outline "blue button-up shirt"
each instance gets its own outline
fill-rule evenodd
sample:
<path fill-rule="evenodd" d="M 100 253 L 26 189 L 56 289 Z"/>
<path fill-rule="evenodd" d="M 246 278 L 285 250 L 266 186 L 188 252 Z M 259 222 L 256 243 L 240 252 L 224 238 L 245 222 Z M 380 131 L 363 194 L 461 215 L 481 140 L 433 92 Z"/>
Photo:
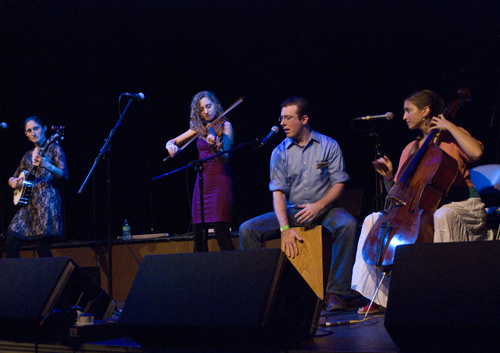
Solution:
<path fill-rule="evenodd" d="M 295 207 L 300 204 L 313 203 L 324 197 L 334 184 L 348 182 L 349 177 L 345 170 L 345 164 L 341 149 L 336 140 L 311 130 L 310 140 L 303 148 L 288 137 L 274 149 L 271 157 L 270 170 L 270 176 L 271 180 L 269 186 L 270 192 L 279 190 L 286 194 L 287 207 Z M 316 170 L 316 165 L 321 162 L 328 162 L 327 166 Z"/>

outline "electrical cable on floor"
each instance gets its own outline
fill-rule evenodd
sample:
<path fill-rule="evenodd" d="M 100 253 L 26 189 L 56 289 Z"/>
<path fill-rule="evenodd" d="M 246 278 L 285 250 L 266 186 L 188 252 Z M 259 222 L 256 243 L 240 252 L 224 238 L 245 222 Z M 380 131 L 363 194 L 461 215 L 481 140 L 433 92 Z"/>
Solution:
<path fill-rule="evenodd" d="M 338 326 L 354 324 L 359 323 L 370 320 L 371 319 L 380 317 L 384 317 L 384 315 L 374 315 L 376 316 L 366 317 L 360 320 L 347 320 L 332 322 L 324 322 L 326 323 L 319 325 L 322 326 L 329 327 L 334 326 Z"/>

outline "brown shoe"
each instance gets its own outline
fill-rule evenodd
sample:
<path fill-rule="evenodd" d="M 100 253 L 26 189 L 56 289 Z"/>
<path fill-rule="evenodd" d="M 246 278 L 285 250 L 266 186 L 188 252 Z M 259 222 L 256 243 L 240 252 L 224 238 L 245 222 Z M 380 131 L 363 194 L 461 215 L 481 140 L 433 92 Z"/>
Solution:
<path fill-rule="evenodd" d="M 346 310 L 347 306 L 347 305 L 346 301 L 339 296 L 339 295 L 331 293 L 329 293 L 330 297 L 328 301 L 327 311 L 339 311 Z"/>

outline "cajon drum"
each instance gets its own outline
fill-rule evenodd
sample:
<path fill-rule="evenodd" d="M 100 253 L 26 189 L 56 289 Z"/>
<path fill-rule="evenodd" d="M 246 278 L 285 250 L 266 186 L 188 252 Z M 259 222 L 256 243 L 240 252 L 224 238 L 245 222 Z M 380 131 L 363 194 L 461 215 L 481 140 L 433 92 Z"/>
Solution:
<path fill-rule="evenodd" d="M 331 247 L 333 243 L 333 239 L 327 233 L 323 238 L 323 230 L 322 226 L 317 226 L 310 229 L 302 227 L 294 227 L 293 229 L 303 240 L 303 242 L 297 242 L 299 255 L 289 259 L 294 266 L 318 296 L 324 300 L 325 288 L 328 278 L 331 259 Z M 280 246 L 283 252 L 283 245 Z"/>

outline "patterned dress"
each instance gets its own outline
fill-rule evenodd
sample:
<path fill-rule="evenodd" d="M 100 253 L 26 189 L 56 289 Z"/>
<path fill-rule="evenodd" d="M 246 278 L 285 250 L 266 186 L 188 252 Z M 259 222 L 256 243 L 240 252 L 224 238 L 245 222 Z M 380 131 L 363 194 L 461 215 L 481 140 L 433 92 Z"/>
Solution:
<path fill-rule="evenodd" d="M 36 172 L 36 176 L 30 200 L 27 206 L 19 209 L 13 219 L 8 228 L 8 232 L 18 238 L 24 240 L 36 240 L 46 236 L 56 236 L 63 237 L 63 228 L 62 205 L 60 193 L 54 186 L 54 178 L 52 174 L 44 168 L 39 167 Z M 63 171 L 63 175 L 60 179 L 68 179 L 68 173 L 65 155 L 59 144 L 55 143 L 47 148 L 45 155 L 48 161 Z M 23 170 L 28 170 L 32 165 L 32 156 L 33 150 L 26 152 L 13 176 L 18 177 Z"/>
<path fill-rule="evenodd" d="M 203 189 L 204 213 L 205 223 L 223 222 L 230 223 L 233 201 L 232 181 L 229 171 L 228 163 L 221 165 L 215 158 L 204 164 L 203 175 Z M 193 195 L 192 214 L 194 224 L 201 223 L 201 216 L 199 179 L 197 178 Z M 197 144 L 200 159 L 206 158 L 214 155 L 207 142 L 199 137 Z"/>

